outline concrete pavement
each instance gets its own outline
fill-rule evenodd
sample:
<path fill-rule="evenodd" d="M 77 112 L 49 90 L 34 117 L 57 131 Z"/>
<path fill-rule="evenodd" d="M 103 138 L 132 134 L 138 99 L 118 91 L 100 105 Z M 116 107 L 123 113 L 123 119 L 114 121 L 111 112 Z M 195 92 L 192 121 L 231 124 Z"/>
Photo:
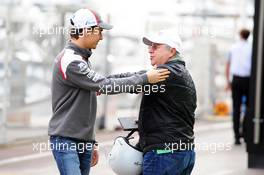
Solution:
<path fill-rule="evenodd" d="M 196 163 L 192 174 L 195 175 L 260 175 L 264 174 L 264 170 L 253 170 L 247 169 L 247 155 L 245 151 L 245 144 L 238 146 L 233 146 L 233 137 L 230 122 L 197 121 L 195 129 L 196 131 L 196 150 L 197 154 L 196 159 Z M 54 161 L 50 152 L 46 152 L 40 153 L 33 149 L 34 147 L 32 143 L 20 144 L 6 147 L 0 149 L 0 175 L 54 175 L 59 175 Z M 91 169 L 91 175 L 114 175 L 107 163 L 107 155 L 111 148 L 114 138 L 119 135 L 127 135 L 123 132 L 104 131 L 96 134 L 100 144 L 100 160 L 98 165 Z M 33 143 L 43 143 L 47 141 L 47 138 L 43 138 L 35 141 Z"/>

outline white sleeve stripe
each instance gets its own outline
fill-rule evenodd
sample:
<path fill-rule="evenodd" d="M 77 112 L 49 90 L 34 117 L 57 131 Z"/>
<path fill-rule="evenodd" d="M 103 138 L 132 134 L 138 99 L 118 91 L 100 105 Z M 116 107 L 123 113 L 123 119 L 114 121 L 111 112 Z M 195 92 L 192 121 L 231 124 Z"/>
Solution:
<path fill-rule="evenodd" d="M 67 49 L 65 49 L 65 52 L 62 58 L 61 59 L 60 64 L 60 68 L 62 72 L 65 79 L 67 78 L 66 73 L 67 68 L 71 62 L 76 61 L 82 61 L 86 63 L 87 64 L 85 61 L 83 61 L 82 57 L 78 55 L 75 55 L 73 50 Z"/>

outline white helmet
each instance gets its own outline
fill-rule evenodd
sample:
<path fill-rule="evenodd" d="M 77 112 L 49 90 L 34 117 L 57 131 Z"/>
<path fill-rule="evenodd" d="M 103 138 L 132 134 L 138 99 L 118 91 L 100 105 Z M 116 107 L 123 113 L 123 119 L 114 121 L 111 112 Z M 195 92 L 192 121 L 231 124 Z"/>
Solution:
<path fill-rule="evenodd" d="M 130 144 L 128 139 L 124 137 L 117 137 L 115 140 L 113 147 L 108 156 L 108 162 L 110 166 L 115 173 L 119 175 L 138 175 L 142 172 L 143 156 L 143 152 L 142 152 L 137 148 Z"/>

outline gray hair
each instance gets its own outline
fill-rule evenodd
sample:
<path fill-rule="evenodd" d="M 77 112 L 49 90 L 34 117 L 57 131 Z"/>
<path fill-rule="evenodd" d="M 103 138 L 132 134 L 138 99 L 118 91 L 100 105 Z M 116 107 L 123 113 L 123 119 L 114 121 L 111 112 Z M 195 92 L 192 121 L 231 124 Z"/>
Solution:
<path fill-rule="evenodd" d="M 171 48 L 172 50 L 172 47 L 166 44 L 165 45 L 166 49 L 170 50 Z M 176 54 L 173 56 L 180 56 L 180 54 L 177 50 L 176 48 Z"/>

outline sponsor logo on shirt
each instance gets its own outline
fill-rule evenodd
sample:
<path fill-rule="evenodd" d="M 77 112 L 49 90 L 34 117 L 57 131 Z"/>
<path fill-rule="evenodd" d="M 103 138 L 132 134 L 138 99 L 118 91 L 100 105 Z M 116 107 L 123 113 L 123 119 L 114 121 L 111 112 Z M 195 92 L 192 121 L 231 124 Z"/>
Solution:
<path fill-rule="evenodd" d="M 88 67 L 89 66 L 85 63 L 82 62 L 78 64 L 79 70 L 80 72 L 85 74 L 89 71 Z"/>

